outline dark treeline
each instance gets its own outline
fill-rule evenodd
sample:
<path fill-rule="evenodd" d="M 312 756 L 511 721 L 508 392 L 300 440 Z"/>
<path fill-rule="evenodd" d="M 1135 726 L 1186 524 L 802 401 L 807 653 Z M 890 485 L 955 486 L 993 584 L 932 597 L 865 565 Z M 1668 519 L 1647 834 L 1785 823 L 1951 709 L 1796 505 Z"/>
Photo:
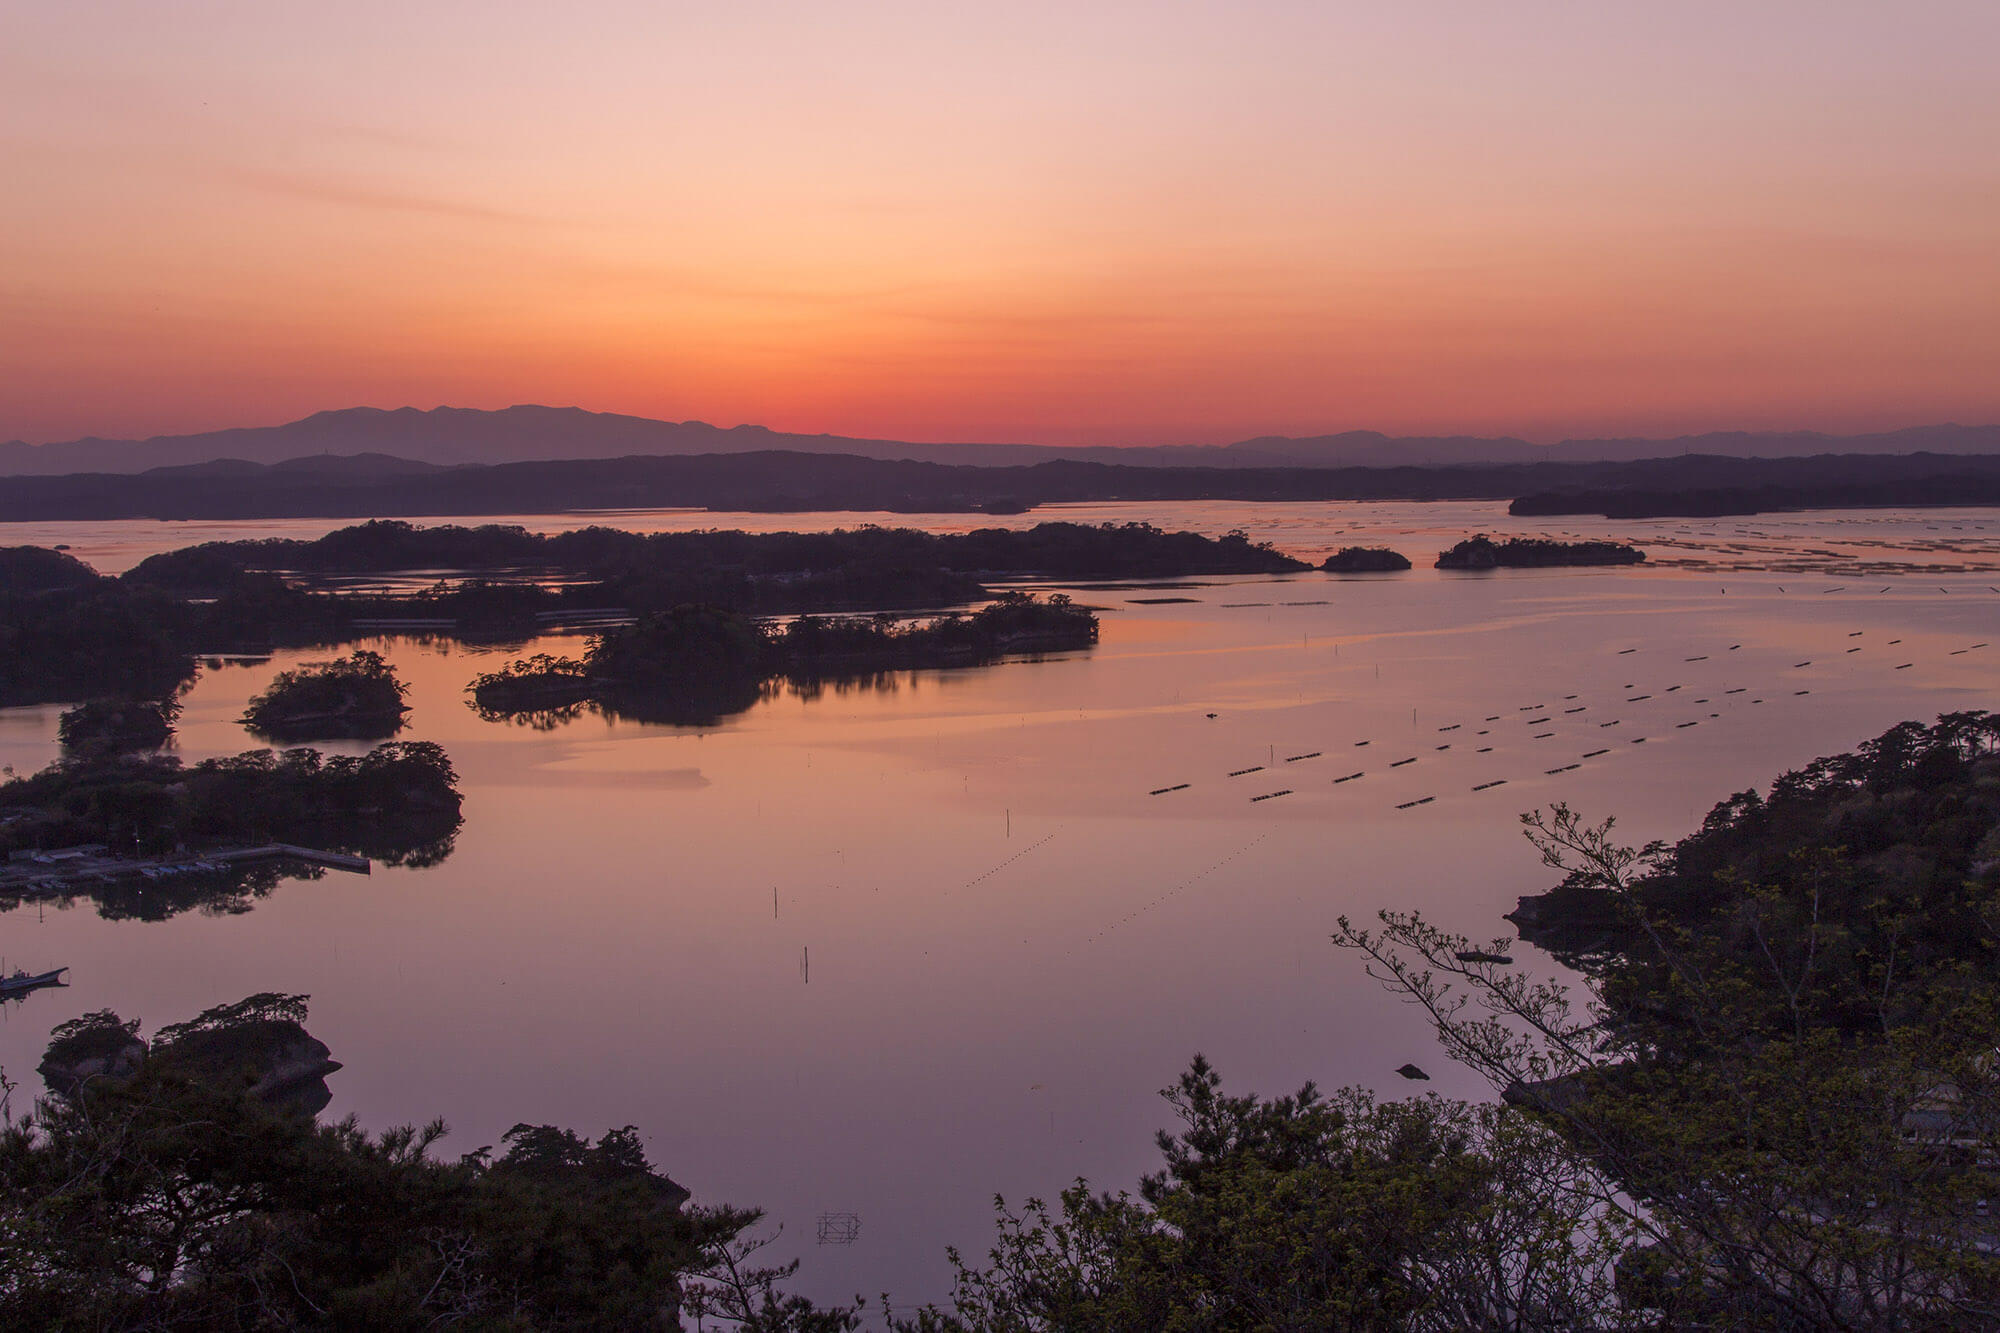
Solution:
<path fill-rule="evenodd" d="M 1549 483 L 1569 478 L 1577 464 L 1444 468 L 1183 468 L 1063 461 L 1024 466 L 982 467 L 775 451 L 758 453 L 476 465 L 417 475 L 304 474 L 294 470 L 164 469 L 142 474 L 0 478 L 0 521 L 143 517 L 205 519 L 236 517 L 409 517 L 670 507 L 772 512 L 840 511 L 963 512 L 1046 503 L 1111 500 L 1504 499 L 1520 494 L 1541 467 L 1554 467 Z"/>
<path fill-rule="evenodd" d="M 669 507 L 792 512 L 831 510 L 963 512 L 1065 502 L 1231 499 L 1253 501 L 1509 499 L 1558 491 L 1848 486 L 1936 482 L 1940 478 L 1981 478 L 1989 499 L 1910 499 L 1899 503 L 1991 503 L 1991 486 L 2000 479 L 2000 455 L 1841 455 L 1764 459 L 1690 455 L 1625 462 L 1383 467 L 1166 467 L 1078 461 L 983 467 L 781 451 L 470 465 L 422 473 L 389 467 L 375 472 L 331 463 L 317 472 L 304 463 L 277 468 L 219 464 L 132 474 L 0 478 L 0 521 L 138 518 L 405 517 Z"/>
<path fill-rule="evenodd" d="M 1099 636 L 1096 616 L 1058 593 L 1044 601 L 1013 591 L 969 615 L 949 614 L 912 622 L 889 617 L 796 617 L 781 628 L 713 607 L 685 606 L 601 633 L 581 660 L 538 654 L 476 678 L 468 688 L 482 716 L 558 722 L 578 714 L 586 704 L 616 715 L 683 724 L 703 724 L 746 709 L 764 697 L 774 676 L 800 683 L 875 677 L 887 671 L 984 665 L 1007 654 L 1089 648 Z"/>
<path fill-rule="evenodd" d="M 2000 503 L 2000 476 L 1961 472 L 1902 480 L 1814 485 L 1558 491 L 1525 495 L 1512 502 L 1509 512 L 1515 516 L 1596 515 L 1619 519 L 1736 516 L 1819 508 L 1990 506 Z"/>
<path fill-rule="evenodd" d="M 1646 554 L 1640 549 L 1626 544 L 1603 541 L 1566 542 L 1542 539 L 1511 538 L 1496 543 L 1481 534 L 1455 544 L 1436 558 L 1435 567 L 1442 569 L 1467 570 L 1510 568 L 1629 565 L 1643 563 Z"/>
<path fill-rule="evenodd" d="M 759 616 L 962 606 L 989 596 L 981 578 L 1041 576 L 1082 579 L 1290 572 L 1309 567 L 1236 533 L 1218 539 L 1144 525 L 1041 524 L 1022 531 L 987 529 L 957 535 L 877 528 L 810 534 L 721 532 L 638 534 L 597 527 L 542 537 L 517 527 L 422 527 L 386 520 L 344 529 L 317 540 L 210 543 L 152 557 L 121 578 L 101 577 L 67 555 L 24 547 L 0 551 L 0 705 L 107 696 L 161 699 L 192 678 L 200 654 L 338 645 L 396 625 L 489 640 L 530 638 L 562 613 L 614 607 L 641 616 L 692 604 Z M 407 570 L 456 571 L 473 577 L 402 595 L 310 588 L 276 570 L 295 575 L 365 575 Z"/>
<path fill-rule="evenodd" d="M 1066 578 L 1102 578 L 1296 571 L 1307 567 L 1237 533 L 1213 539 L 1189 532 L 1167 532 L 1144 523 L 1096 526 L 1054 521 L 1019 530 L 992 528 L 957 534 L 901 528 L 866 527 L 813 533 L 710 531 L 642 534 L 595 526 L 542 536 L 517 526 L 429 526 L 380 520 L 345 528 L 313 541 L 276 539 L 202 544 L 148 558 L 125 577 L 134 583 L 180 590 L 216 588 L 249 571 L 356 573 L 435 569 L 470 572 L 537 569 L 589 578 L 616 590 L 717 571 L 747 580 L 892 571 L 934 570 L 963 575 L 1043 575 Z M 678 602 L 701 601 L 757 610 L 748 600 L 680 595 Z"/>

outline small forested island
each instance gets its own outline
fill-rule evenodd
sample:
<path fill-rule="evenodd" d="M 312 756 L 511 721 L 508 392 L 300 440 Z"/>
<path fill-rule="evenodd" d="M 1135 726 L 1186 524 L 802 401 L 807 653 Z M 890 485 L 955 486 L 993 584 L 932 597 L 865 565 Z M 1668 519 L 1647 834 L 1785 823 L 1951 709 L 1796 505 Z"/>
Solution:
<path fill-rule="evenodd" d="M 278 673 L 268 688 L 250 701 L 241 721 L 255 734 L 283 743 L 340 738 L 375 740 L 395 735 L 405 723 L 407 689 L 380 653 L 361 649 L 344 658 L 308 664 Z"/>
<path fill-rule="evenodd" d="M 949 614 L 912 622 L 891 618 L 798 616 L 780 628 L 716 607 L 686 606 L 598 635 L 582 660 L 539 654 L 478 677 L 468 687 L 475 709 L 492 718 L 557 710 L 588 701 L 612 713 L 651 720 L 701 724 L 754 705 L 774 676 L 807 682 L 907 669 L 981 665 L 1007 654 L 1086 648 L 1097 641 L 1097 616 L 1058 593 L 1044 600 L 1016 590 L 968 615 Z"/>
<path fill-rule="evenodd" d="M 119 753 L 162 747 L 172 736 L 181 710 L 178 697 L 162 700 L 92 699 L 62 712 L 58 722 L 58 740 L 65 753 L 72 756 Z"/>
<path fill-rule="evenodd" d="M 314 1118 L 330 1096 L 325 1077 L 341 1067 L 305 1028 L 307 996 L 268 993 L 220 1006 L 141 1039 L 137 1022 L 103 1010 L 57 1027 L 40 1068 L 50 1093 L 0 1130 L 0 1234 L 8 1239 L 0 1276 L 0 1325 L 12 1329 L 660 1329 L 715 1325 L 787 1333 L 845 1333 L 859 1326 L 857 1305 L 818 1308 L 781 1287 L 796 1267 L 759 1264 L 758 1211 L 690 1203 L 690 1192 L 649 1163 L 635 1128 L 612 1129 L 595 1141 L 557 1126 L 516 1124 L 500 1142 L 449 1160 L 434 1151 L 448 1131 L 442 1121 L 369 1135 L 352 1118 L 326 1125 Z"/>
<path fill-rule="evenodd" d="M 1339 573 L 1394 572 L 1412 569 L 1411 560 L 1396 551 L 1386 548 L 1345 547 L 1327 558 L 1320 567 L 1324 572 Z"/>
<path fill-rule="evenodd" d="M 993 528 L 952 535 L 876 527 L 821 533 L 694 532 L 641 534 L 596 527 L 547 535 L 498 524 L 473 528 L 378 521 L 341 529 L 315 541 L 274 540 L 208 543 L 154 556 L 119 578 L 102 577 L 63 553 L 30 548 L 0 548 L 0 706 L 106 697 L 165 699 L 193 678 L 201 655 L 343 645 L 382 632 L 440 634 L 475 641 L 523 640 L 567 620 L 616 612 L 639 617 L 697 603 L 747 615 L 824 615 L 959 608 L 989 599 L 988 581 L 1034 576 L 1083 580 L 1297 572 L 1309 567 L 1237 532 L 1215 538 L 1141 525 L 1046 523 L 1020 530 Z M 419 591 L 354 590 L 332 578 L 414 570 L 451 573 Z"/>
<path fill-rule="evenodd" d="M 1496 568 L 1633 565 L 1643 563 L 1646 557 L 1643 550 L 1626 544 L 1602 541 L 1563 542 L 1544 539 L 1512 538 L 1496 543 L 1481 534 L 1455 544 L 1436 558 L 1435 568 L 1458 570 L 1484 570 Z"/>
<path fill-rule="evenodd" d="M 227 868 L 201 860 L 224 849 L 286 844 L 416 866 L 434 864 L 450 854 L 461 820 L 461 798 L 449 756 L 434 743 L 386 743 L 361 756 L 323 756 L 315 750 L 258 751 L 186 766 L 174 755 L 98 756 L 67 761 L 0 785 L 1 905 L 10 906 L 29 897 L 88 895 L 128 907 L 124 892 L 149 869 L 172 880 L 229 879 Z M 165 885 L 164 910 L 200 904 L 206 897 L 175 898 L 178 883 Z"/>
<path fill-rule="evenodd" d="M 38 1070 L 51 1092 L 73 1098 L 94 1082 L 121 1082 L 137 1076 L 144 1067 L 169 1068 L 215 1087 L 235 1089 L 267 1105 L 285 1106 L 315 1114 L 332 1100 L 324 1078 L 340 1068 L 327 1047 L 304 1030 L 307 996 L 266 993 L 208 1010 L 190 1021 L 161 1027 L 150 1043 L 138 1037 L 139 1020 L 126 1021 L 104 1009 L 61 1024 L 54 1029 Z"/>

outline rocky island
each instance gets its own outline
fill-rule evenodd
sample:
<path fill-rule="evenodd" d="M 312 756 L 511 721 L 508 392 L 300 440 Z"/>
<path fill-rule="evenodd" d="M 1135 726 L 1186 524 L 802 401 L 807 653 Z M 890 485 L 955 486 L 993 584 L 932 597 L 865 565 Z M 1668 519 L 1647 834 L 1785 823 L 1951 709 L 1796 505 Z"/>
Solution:
<path fill-rule="evenodd" d="M 247 1097 L 267 1105 L 314 1115 L 332 1100 L 325 1078 L 342 1066 L 331 1059 L 329 1048 L 304 1030 L 307 996 L 265 993 L 208 1009 L 190 1021 L 161 1027 L 150 1044 L 138 1035 L 139 1023 L 104 1009 L 61 1024 L 54 1031 L 38 1070 L 51 1092 L 74 1099 L 92 1084 L 113 1088 L 128 1083 L 149 1067 Z"/>

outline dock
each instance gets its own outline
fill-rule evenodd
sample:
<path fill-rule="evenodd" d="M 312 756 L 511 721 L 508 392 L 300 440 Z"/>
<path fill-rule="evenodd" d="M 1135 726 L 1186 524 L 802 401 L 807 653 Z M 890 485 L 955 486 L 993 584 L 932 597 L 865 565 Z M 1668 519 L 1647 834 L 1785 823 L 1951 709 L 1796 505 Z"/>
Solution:
<path fill-rule="evenodd" d="M 364 857 L 282 843 L 275 843 L 257 847 L 209 853 L 204 859 L 229 864 L 241 864 L 268 860 L 289 859 L 360 874 L 371 874 L 372 862 Z"/>
<path fill-rule="evenodd" d="M 135 857 L 114 855 L 101 845 L 12 853 L 0 867 L 0 888 L 54 897 L 91 883 L 104 884 L 130 879 L 169 880 L 191 875 L 227 873 L 237 867 L 263 862 L 288 860 L 363 875 L 372 873 L 372 862 L 366 857 L 284 843 L 252 846 L 186 851 L 167 857 Z"/>

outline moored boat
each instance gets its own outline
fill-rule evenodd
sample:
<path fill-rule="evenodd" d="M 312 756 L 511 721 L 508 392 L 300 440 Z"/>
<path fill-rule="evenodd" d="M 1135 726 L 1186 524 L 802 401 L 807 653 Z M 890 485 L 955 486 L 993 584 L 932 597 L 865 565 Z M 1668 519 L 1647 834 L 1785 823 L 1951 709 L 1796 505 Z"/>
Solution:
<path fill-rule="evenodd" d="M 19 969 L 10 974 L 0 974 L 0 997 L 12 996 L 47 986 L 67 985 L 60 978 L 68 970 L 65 966 L 38 974 L 31 974 Z"/>

